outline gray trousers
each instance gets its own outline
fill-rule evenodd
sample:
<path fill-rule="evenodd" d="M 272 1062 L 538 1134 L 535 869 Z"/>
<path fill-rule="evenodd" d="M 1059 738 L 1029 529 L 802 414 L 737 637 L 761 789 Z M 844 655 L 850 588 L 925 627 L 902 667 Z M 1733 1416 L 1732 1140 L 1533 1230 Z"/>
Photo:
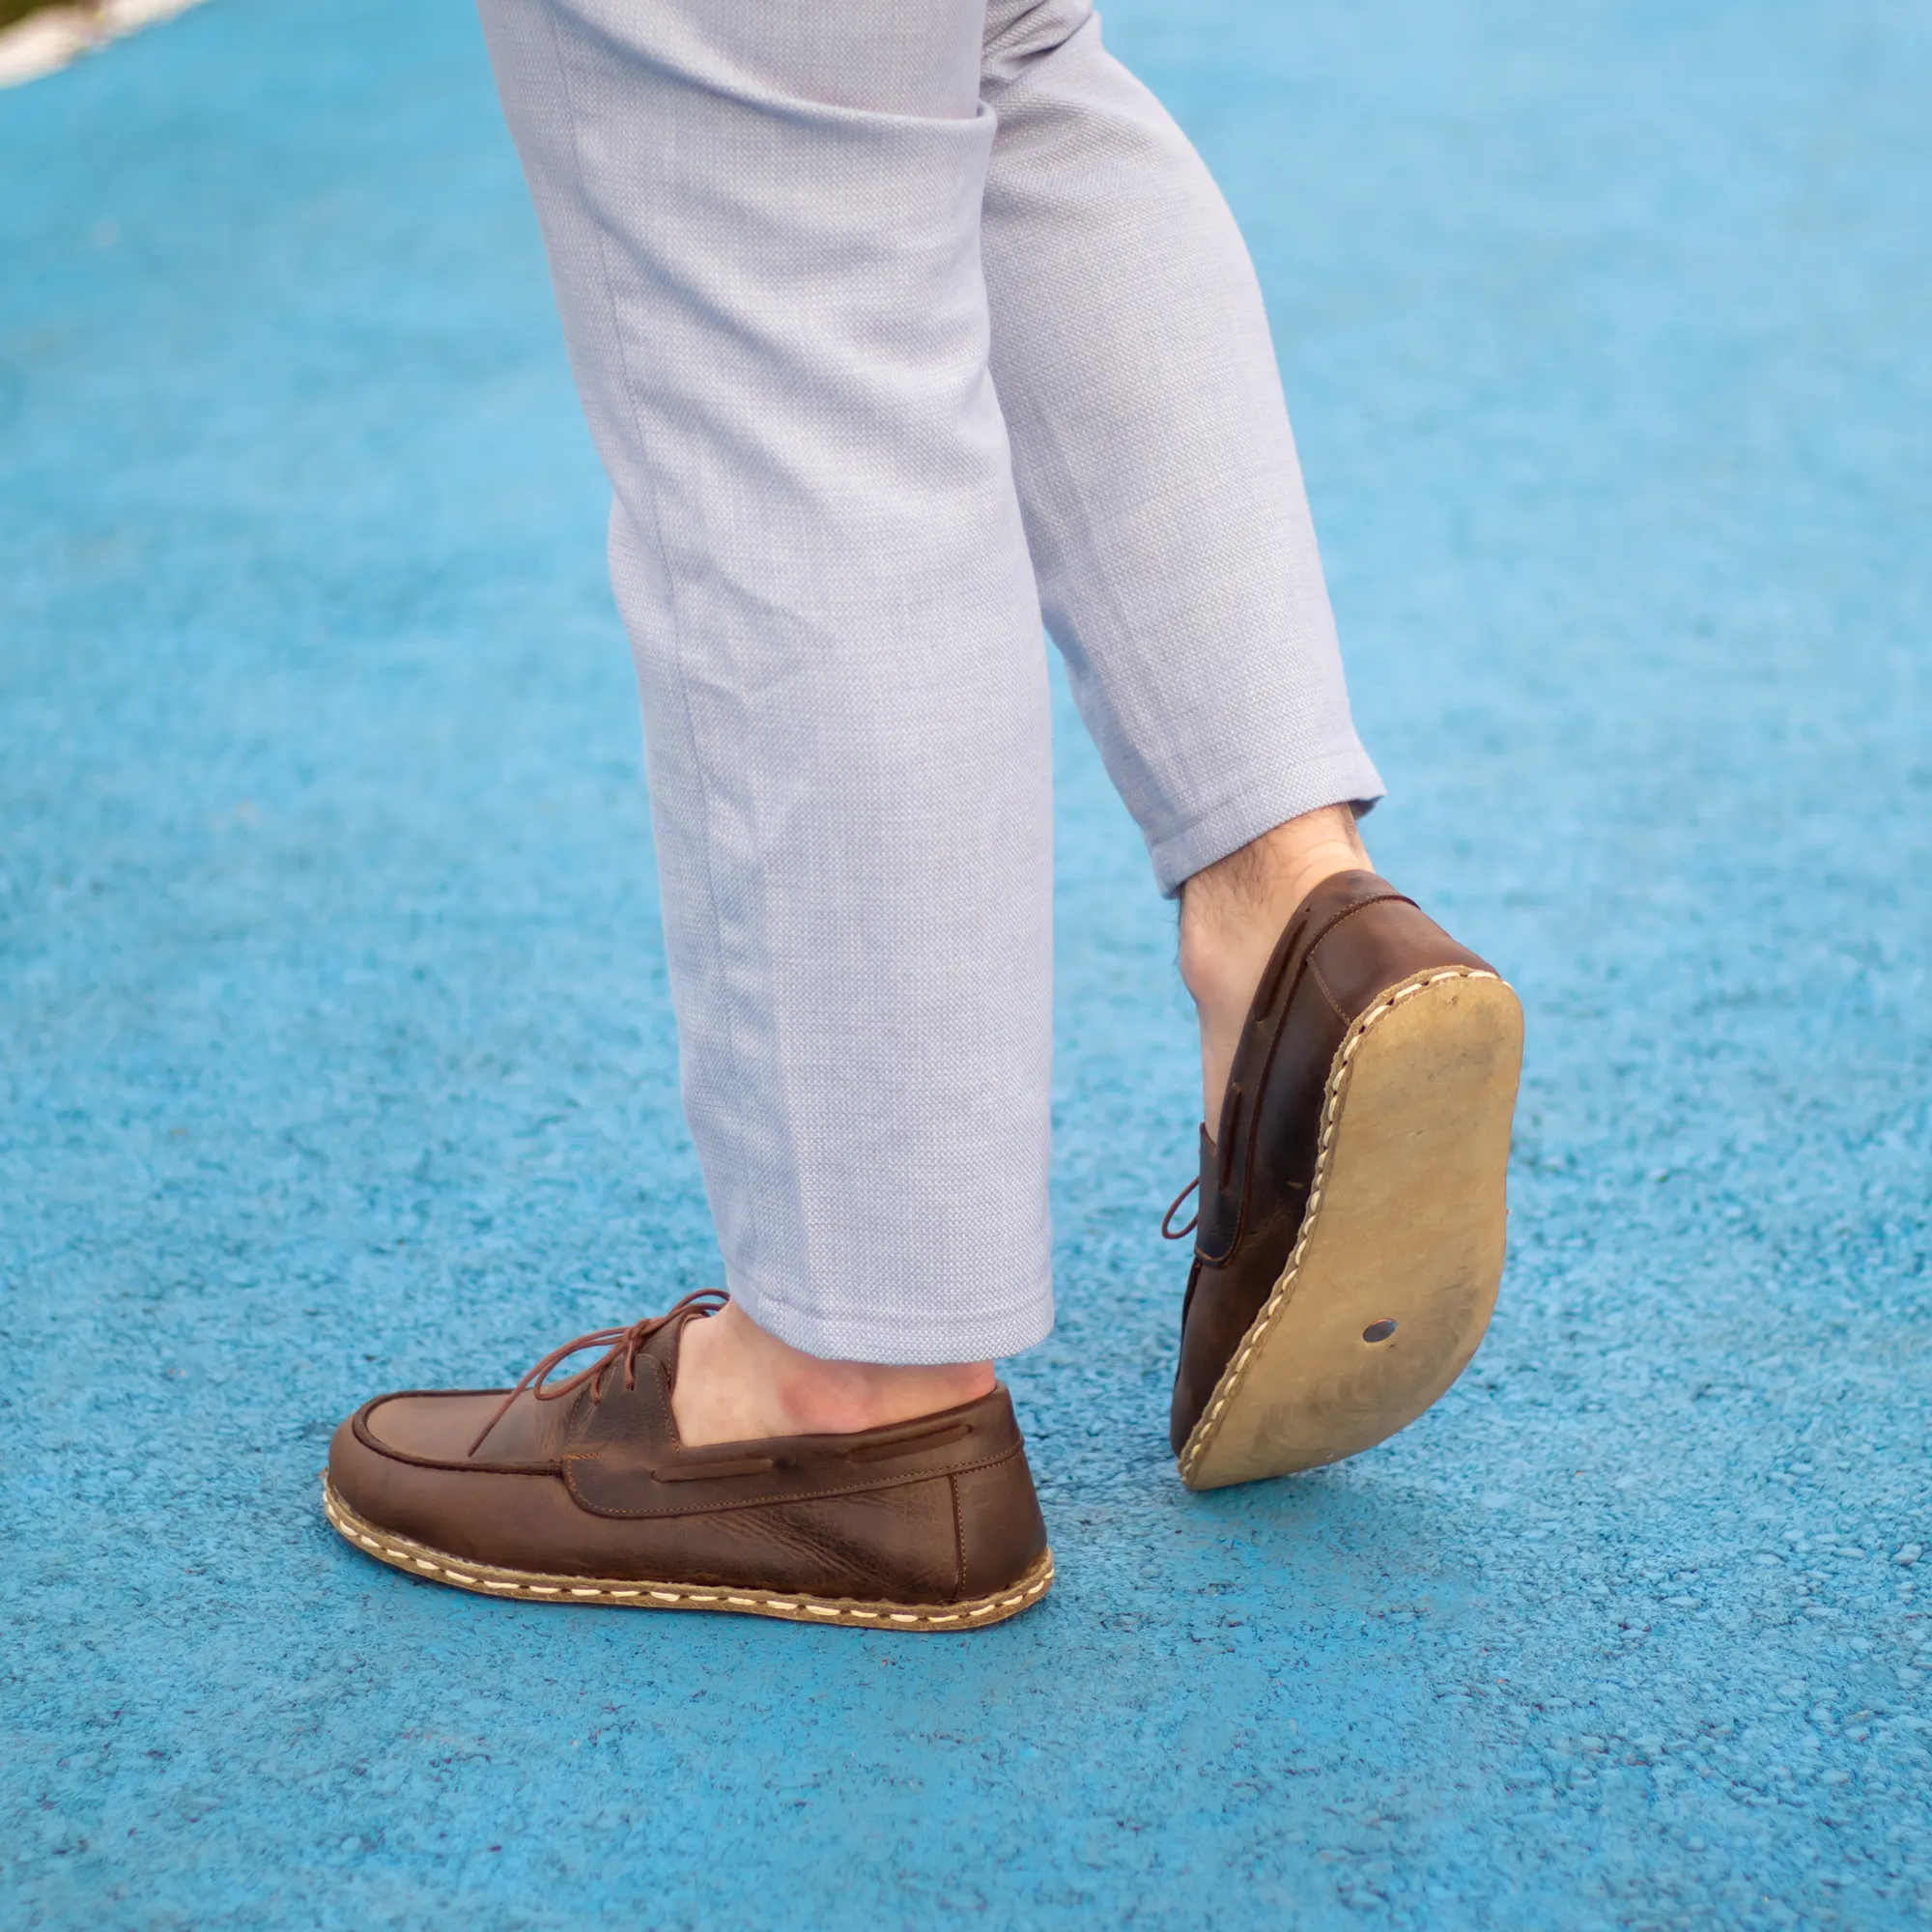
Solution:
<path fill-rule="evenodd" d="M 539 214 L 577 383 L 614 492 L 609 551 L 636 661 L 685 1100 L 734 1297 L 781 1338 L 820 1355 L 889 1362 L 980 1360 L 1034 1345 L 1051 1326 L 1048 1205 L 1051 910 L 1049 706 L 1041 621 L 1064 655 L 1081 713 L 1146 839 L 1162 891 L 1294 814 L 1381 791 L 1354 731 L 1260 293 L 1235 223 L 1197 156 L 1152 98 L 1108 55 L 1085 0 L 481 0 L 497 80 Z"/>

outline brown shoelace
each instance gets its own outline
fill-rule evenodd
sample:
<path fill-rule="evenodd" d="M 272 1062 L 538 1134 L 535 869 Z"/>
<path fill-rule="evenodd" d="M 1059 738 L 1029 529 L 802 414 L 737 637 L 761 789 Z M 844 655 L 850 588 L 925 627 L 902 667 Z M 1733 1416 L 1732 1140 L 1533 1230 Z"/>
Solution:
<path fill-rule="evenodd" d="M 1199 1211 L 1183 1226 L 1176 1229 L 1172 1226 L 1173 1218 L 1190 1195 L 1196 1192 L 1200 1183 L 1198 1174 L 1183 1188 L 1169 1207 L 1161 1221 L 1160 1232 L 1163 1237 L 1169 1240 L 1179 1240 L 1193 1233 L 1198 1225 Z"/>
<path fill-rule="evenodd" d="M 729 1298 L 722 1290 L 704 1289 L 686 1295 L 666 1312 L 626 1326 L 588 1332 L 556 1348 L 525 1372 L 476 1437 L 469 1452 L 471 1458 L 526 1387 L 540 1401 L 560 1400 L 590 1384 L 592 1403 L 601 1402 L 603 1372 L 621 1356 L 624 1387 L 627 1391 L 636 1387 L 635 1362 L 638 1351 L 651 1336 L 691 1312 L 716 1313 Z M 546 1386 L 550 1375 L 572 1355 L 585 1349 L 607 1345 L 607 1351 L 598 1360 L 554 1386 Z"/>

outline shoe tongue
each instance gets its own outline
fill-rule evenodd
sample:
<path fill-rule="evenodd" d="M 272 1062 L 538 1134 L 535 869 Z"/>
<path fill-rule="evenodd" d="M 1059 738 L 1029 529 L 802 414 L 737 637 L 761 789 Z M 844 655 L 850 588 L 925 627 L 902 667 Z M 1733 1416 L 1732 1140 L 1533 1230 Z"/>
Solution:
<path fill-rule="evenodd" d="M 693 1318 L 693 1312 L 686 1312 L 650 1335 L 639 1351 L 637 1367 L 639 1379 L 647 1371 L 660 1377 L 667 1395 L 675 1385 L 683 1331 L 687 1321 Z"/>
<path fill-rule="evenodd" d="M 617 1444 L 670 1450 L 677 1444 L 670 1404 L 682 1331 L 686 1321 L 701 1317 L 701 1310 L 686 1310 L 648 1336 L 637 1351 L 632 1367 L 634 1386 L 627 1389 L 622 1353 L 607 1366 L 598 1381 L 598 1399 L 593 1401 L 588 1387 L 577 1398 L 570 1444 L 577 1454 Z"/>

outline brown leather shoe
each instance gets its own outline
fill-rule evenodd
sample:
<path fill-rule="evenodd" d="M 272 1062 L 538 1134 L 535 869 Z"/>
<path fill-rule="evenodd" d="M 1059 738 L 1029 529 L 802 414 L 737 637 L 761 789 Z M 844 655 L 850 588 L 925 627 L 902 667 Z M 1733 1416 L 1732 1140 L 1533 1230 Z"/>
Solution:
<path fill-rule="evenodd" d="M 1520 1006 L 1493 969 L 1462 947 L 1375 873 L 1353 870 L 1324 880 L 1294 912 L 1262 978 L 1234 1063 L 1216 1139 L 1202 1130 L 1200 1203 L 1170 1432 L 1184 1483 L 1204 1490 L 1317 1466 L 1360 1452 L 1407 1425 L 1449 1388 L 1476 1350 L 1492 1310 L 1504 1254 L 1506 1168 L 1521 1048 Z"/>
<path fill-rule="evenodd" d="M 953 1631 L 994 1624 L 1037 1603 L 1052 1582 L 1052 1560 L 1008 1391 L 913 1421 L 850 1435 L 774 1438 L 684 1449 L 669 1403 L 683 1323 L 712 1314 L 724 1297 L 710 1291 L 630 1328 L 599 1331 L 553 1351 L 509 1391 L 403 1392 L 370 1401 L 336 1431 L 325 1482 L 325 1512 L 348 1541 L 396 1568 L 480 1594 L 544 1602 L 733 1611 L 803 1622 L 912 1631 Z M 546 1379 L 574 1351 L 604 1344 L 608 1350 L 590 1367 L 550 1387 Z"/>

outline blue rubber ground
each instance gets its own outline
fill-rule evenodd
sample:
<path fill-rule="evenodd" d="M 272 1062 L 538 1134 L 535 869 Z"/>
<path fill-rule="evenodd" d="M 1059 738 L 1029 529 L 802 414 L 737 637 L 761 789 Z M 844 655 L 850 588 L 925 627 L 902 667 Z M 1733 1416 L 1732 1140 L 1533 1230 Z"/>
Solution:
<path fill-rule="evenodd" d="M 1366 734 L 1395 791 L 1370 825 L 1378 860 L 1518 981 L 1530 1016 L 1509 1276 L 1490 1344 L 1450 1399 L 1396 1442 L 1315 1478 L 1196 1498 L 1179 1490 L 1161 1439 L 1181 1264 L 1153 1224 L 1191 1161 L 1193 1070 L 1167 909 L 1069 712 L 1063 730 L 1057 1335 L 1013 1370 L 1062 1571 L 1043 1609 L 978 1638 L 892 1641 L 775 1624 L 508 1608 L 379 1571 L 326 1531 L 315 1478 L 332 1422 L 374 1388 L 503 1377 L 576 1328 L 637 1315 L 718 1273 L 678 1112 L 628 664 L 602 576 L 603 490 L 573 404 L 532 225 L 460 0 L 220 0 L 0 105 L 0 1272 L 5 1299 L 0 1924 L 83 1927 L 1591 1927 L 1914 1925 L 1932 1916 L 1927 1479 L 1932 435 L 1932 18 L 1906 0 L 1542 6 L 1522 0 L 1120 1 L 1110 30 L 1208 151 L 1248 228 L 1269 292 Z"/>

